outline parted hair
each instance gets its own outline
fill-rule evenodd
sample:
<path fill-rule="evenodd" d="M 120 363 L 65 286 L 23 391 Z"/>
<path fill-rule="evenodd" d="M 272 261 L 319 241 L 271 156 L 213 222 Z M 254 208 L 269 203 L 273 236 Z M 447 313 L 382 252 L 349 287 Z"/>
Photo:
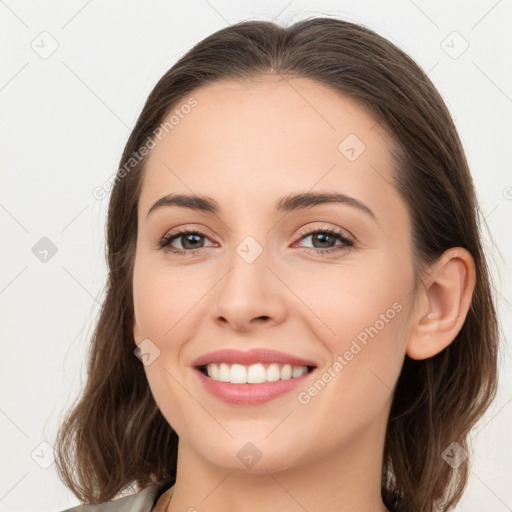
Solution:
<path fill-rule="evenodd" d="M 108 275 L 101 309 L 93 334 L 87 359 L 87 382 L 63 421 L 56 440 L 56 464 L 62 480 L 83 503 L 97 503 L 115 498 L 122 491 L 142 489 L 154 481 L 175 481 L 178 437 L 153 400 L 142 363 L 134 356 L 132 279 L 137 238 L 137 208 L 146 156 L 126 170 L 126 166 L 169 115 L 197 89 L 221 80 L 251 81 L 267 74 L 306 78 L 324 84 L 368 110 L 389 137 L 394 163 L 393 184 L 407 205 L 411 221 L 415 267 L 418 276 L 447 249 L 460 246 L 470 251 L 476 266 L 476 282 L 468 315 L 454 341 L 434 357 L 418 361 L 406 356 L 396 386 L 386 432 L 382 473 L 382 498 L 391 511 L 431 512 L 449 510 L 459 502 L 468 481 L 471 453 L 467 435 L 497 394 L 499 330 L 491 278 L 482 243 L 481 226 L 483 218 L 477 201 L 471 174 L 458 133 L 445 103 L 426 73 L 400 48 L 363 25 L 328 17 L 313 17 L 285 27 L 266 21 L 245 21 L 217 31 L 199 42 L 166 72 L 151 91 L 126 144 L 110 195 L 107 220 L 107 249 Z M 470 453 L 470 458 L 454 469 L 442 457 L 443 451 L 453 442 Z"/>

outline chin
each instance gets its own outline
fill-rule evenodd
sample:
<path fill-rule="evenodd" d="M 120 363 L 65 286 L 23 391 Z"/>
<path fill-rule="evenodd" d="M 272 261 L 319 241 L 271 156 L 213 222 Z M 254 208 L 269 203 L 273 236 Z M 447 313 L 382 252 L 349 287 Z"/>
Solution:
<path fill-rule="evenodd" d="M 296 450 L 296 443 L 290 443 L 289 448 L 273 440 L 266 439 L 263 433 L 260 438 L 252 437 L 252 441 L 248 440 L 247 436 L 231 439 L 220 446 L 214 439 L 209 446 L 195 446 L 196 452 L 214 466 L 224 471 L 230 471 L 243 474 L 253 474 L 274 473 L 288 469 L 300 463 L 301 456 Z"/>

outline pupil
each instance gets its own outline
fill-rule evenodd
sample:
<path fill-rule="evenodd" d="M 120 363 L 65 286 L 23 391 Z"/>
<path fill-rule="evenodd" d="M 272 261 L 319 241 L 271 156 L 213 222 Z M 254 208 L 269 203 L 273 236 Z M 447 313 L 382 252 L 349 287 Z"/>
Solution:
<path fill-rule="evenodd" d="M 192 247 L 186 247 L 188 246 L 191 238 L 195 238 L 195 240 L 197 243 L 200 239 L 200 235 L 194 234 L 190 234 L 185 236 L 185 244 L 182 245 L 186 248 L 193 248 L 198 246 L 196 245 L 192 245 Z"/>
<path fill-rule="evenodd" d="M 328 240 L 320 240 L 320 243 L 327 244 L 329 243 L 329 239 L 332 237 L 330 235 L 323 233 L 318 233 L 316 236 L 317 237 L 322 237 Z M 331 246 L 327 245 L 328 246 L 323 245 L 322 248 L 325 247 L 329 248 Z M 313 239 L 315 239 L 315 237 L 314 235 Z"/>

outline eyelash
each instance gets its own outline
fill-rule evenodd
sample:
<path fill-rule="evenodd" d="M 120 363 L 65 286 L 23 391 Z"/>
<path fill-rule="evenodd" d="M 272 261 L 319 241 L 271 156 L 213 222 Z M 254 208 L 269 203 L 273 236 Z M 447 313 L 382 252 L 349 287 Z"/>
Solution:
<path fill-rule="evenodd" d="M 311 230 L 301 235 L 299 241 L 303 240 L 309 236 L 320 233 L 334 237 L 344 244 L 340 246 L 336 246 L 326 249 L 320 249 L 309 247 L 302 247 L 303 251 L 309 254 L 319 255 L 328 254 L 349 249 L 355 245 L 355 241 L 340 232 L 330 228 L 321 228 L 319 229 Z M 175 239 L 188 235 L 196 235 L 208 238 L 207 234 L 195 229 L 189 229 L 176 232 L 172 232 L 166 235 L 157 243 L 159 249 L 163 249 L 169 246 Z M 203 247 L 198 249 L 184 250 L 174 248 L 167 250 L 172 253 L 187 256 L 192 256 L 206 247 Z"/>

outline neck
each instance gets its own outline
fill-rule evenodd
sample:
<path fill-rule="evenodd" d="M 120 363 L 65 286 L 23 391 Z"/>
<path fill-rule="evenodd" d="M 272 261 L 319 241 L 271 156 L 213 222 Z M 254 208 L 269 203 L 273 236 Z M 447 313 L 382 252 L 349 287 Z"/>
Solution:
<path fill-rule="evenodd" d="M 260 512 L 264 510 L 279 510 L 283 512 L 314 511 L 320 509 L 324 512 L 359 512 L 363 511 L 387 512 L 381 497 L 381 483 L 383 450 L 386 421 L 376 421 L 363 433 L 343 445 L 315 458 L 285 469 L 263 469 L 240 472 L 239 468 L 231 470 L 223 470 L 206 460 L 181 438 L 178 451 L 177 477 L 168 511 L 188 510 L 193 511 L 206 509 L 210 512 Z"/>

